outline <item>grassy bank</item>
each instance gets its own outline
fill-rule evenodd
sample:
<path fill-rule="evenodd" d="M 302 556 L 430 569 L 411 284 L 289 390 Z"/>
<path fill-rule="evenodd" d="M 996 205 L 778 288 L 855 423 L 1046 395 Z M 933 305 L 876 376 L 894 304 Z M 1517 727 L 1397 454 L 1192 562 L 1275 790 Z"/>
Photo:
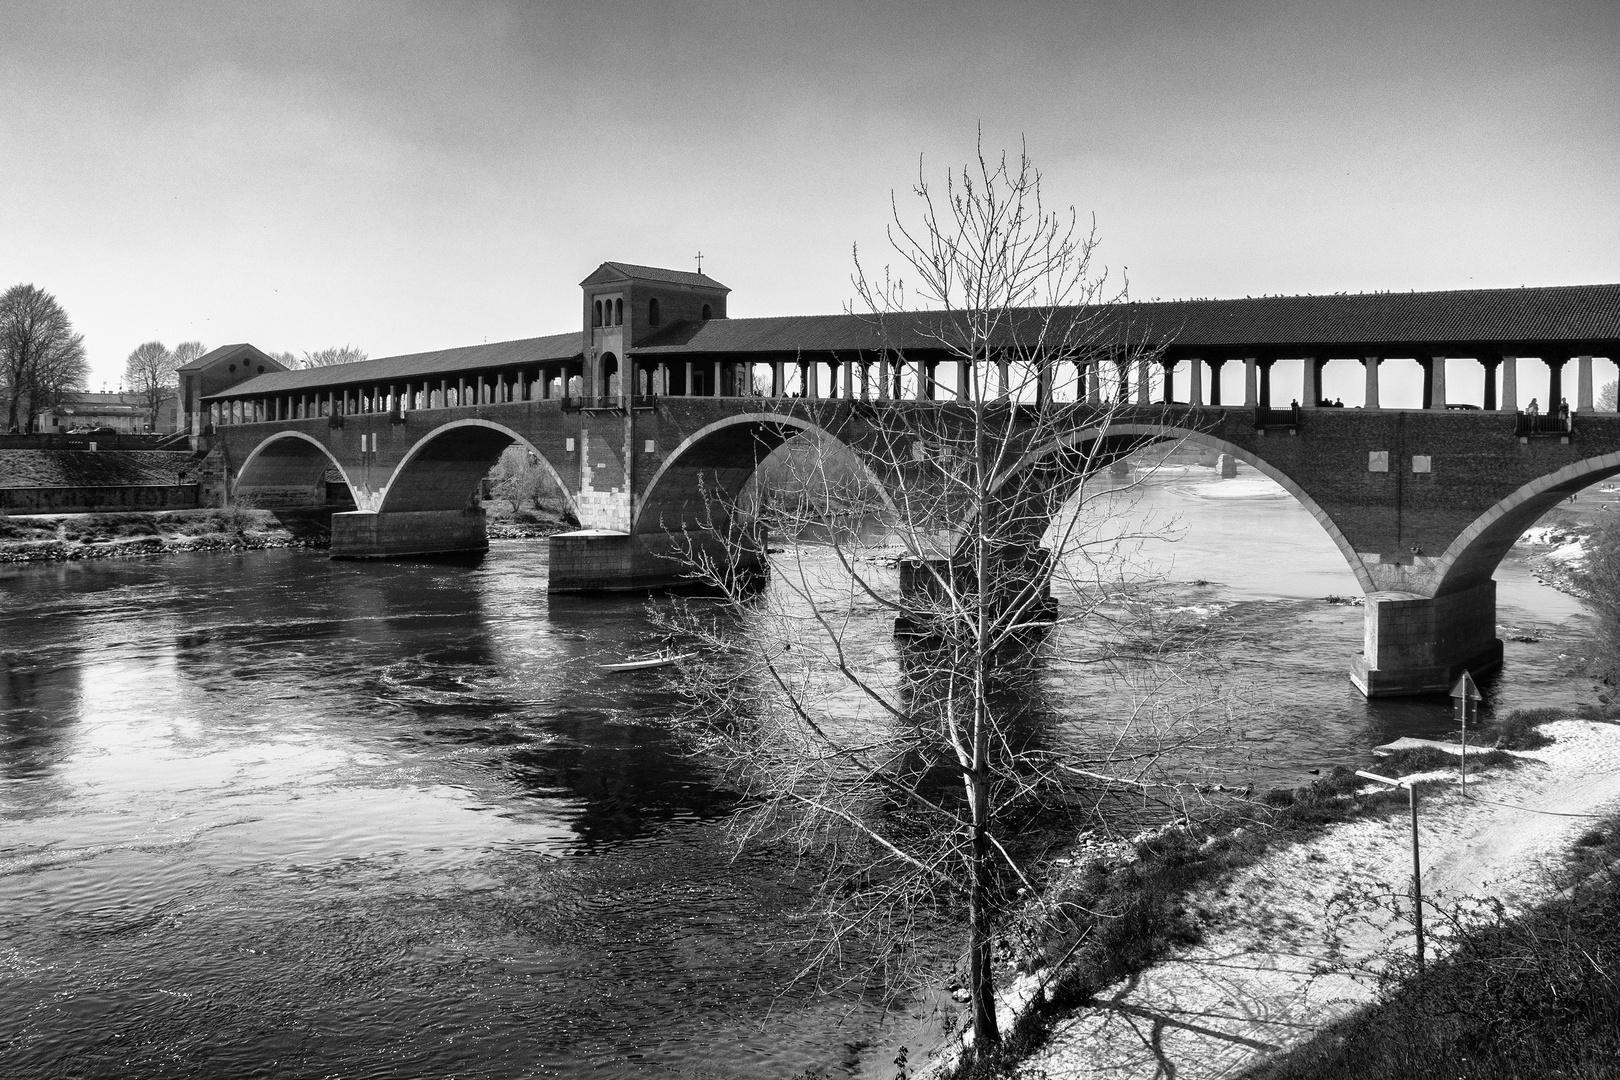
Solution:
<path fill-rule="evenodd" d="M 1405 815 L 1405 792 L 1373 790 L 1342 767 L 1311 785 L 1232 801 L 1198 820 L 1179 823 L 1139 839 L 1130 851 L 1101 857 L 1083 843 L 1076 852 L 1054 863 L 1039 900 L 1024 913 L 1023 926 L 1009 929 L 1009 937 L 1022 936 L 1032 944 L 1018 963 L 1025 975 L 1013 992 L 1027 1001 L 1004 1031 L 1005 1045 L 994 1057 L 961 1067 L 951 1074 L 962 1079 L 1007 1076 L 1049 1042 L 1058 1026 L 1076 1010 L 1095 1005 L 1104 991 L 1205 939 L 1212 917 L 1198 898 L 1224 894 L 1224 882 L 1279 850 L 1295 847 L 1351 822 Z M 1514 714 L 1493 734 L 1504 748 L 1470 755 L 1470 771 L 1513 769 L 1521 760 L 1505 750 L 1527 748 L 1537 743 L 1536 723 L 1561 714 L 1546 712 L 1534 715 Z M 1431 747 L 1397 752 L 1379 761 L 1378 771 L 1401 776 L 1455 771 L 1456 756 Z M 1433 780 L 1418 780 L 1419 790 L 1456 787 L 1451 778 L 1438 774 Z"/>

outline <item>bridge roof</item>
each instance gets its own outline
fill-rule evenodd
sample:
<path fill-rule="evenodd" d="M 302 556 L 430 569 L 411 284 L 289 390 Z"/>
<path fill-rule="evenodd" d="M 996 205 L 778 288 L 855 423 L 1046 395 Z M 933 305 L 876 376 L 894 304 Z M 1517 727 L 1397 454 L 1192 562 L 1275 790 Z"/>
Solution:
<path fill-rule="evenodd" d="M 1085 328 L 1085 336 L 1171 346 L 1179 353 L 1299 350 L 1295 356 L 1318 355 L 1344 346 L 1345 354 L 1408 355 L 1401 347 L 1487 346 L 1539 355 L 1535 349 L 1586 349 L 1609 356 L 1620 343 L 1620 284 L 1547 287 L 1137 302 L 1102 309 L 1068 308 L 1057 311 Z M 719 319 L 674 324 L 631 351 L 637 357 L 872 352 L 882 348 L 937 349 L 953 313 L 926 310 L 885 316 L 882 327 L 872 314 Z M 331 367 L 271 372 L 243 382 L 218 397 L 239 397 L 504 368 L 581 358 L 586 335 L 577 332 L 382 358 Z M 1007 345 L 1019 336 L 1033 342 L 1037 325 L 1051 312 L 1029 309 L 1017 312 L 1004 328 Z"/>
<path fill-rule="evenodd" d="M 1107 309 L 1061 309 L 1082 323 L 1094 314 L 1103 315 L 1096 332 L 1180 350 L 1352 345 L 1383 346 L 1499 343 L 1503 345 L 1620 342 L 1620 284 L 1549 287 L 1126 303 Z M 675 325 L 634 350 L 638 354 L 709 353 L 781 353 L 874 350 L 884 345 L 926 349 L 943 330 L 948 312 L 916 312 L 885 316 L 885 336 L 871 314 L 715 320 Z M 1033 309 L 1006 326 L 1008 338 L 1043 321 Z"/>
<path fill-rule="evenodd" d="M 580 283 L 583 286 L 611 280 L 637 279 L 698 287 L 727 292 L 732 290 L 704 273 L 683 271 L 612 261 L 601 263 L 598 269 Z"/>
<path fill-rule="evenodd" d="M 517 366 L 574 359 L 582 355 L 584 334 L 575 333 L 470 346 L 367 360 L 354 363 L 268 373 L 243 382 L 216 396 L 233 398 L 368 383 L 378 383 L 434 375 Z"/>

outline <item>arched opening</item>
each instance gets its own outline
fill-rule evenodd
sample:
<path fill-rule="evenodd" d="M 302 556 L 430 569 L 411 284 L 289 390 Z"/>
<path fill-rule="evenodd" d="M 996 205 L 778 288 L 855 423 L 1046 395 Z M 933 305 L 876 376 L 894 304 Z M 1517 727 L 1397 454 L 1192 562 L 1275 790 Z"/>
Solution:
<path fill-rule="evenodd" d="M 237 473 L 228 493 L 232 505 L 268 509 L 298 507 L 352 507 L 356 501 L 351 483 L 339 463 L 321 443 L 300 432 L 284 432 L 271 437 L 252 450 Z"/>
<path fill-rule="evenodd" d="M 382 493 L 379 513 L 462 510 L 477 498 L 481 481 L 492 469 L 505 449 L 519 443 L 529 450 L 567 498 L 570 512 L 577 512 L 572 493 L 545 456 L 513 430 L 484 420 L 470 419 L 446 425 L 427 434 L 412 447 L 394 471 Z"/>
<path fill-rule="evenodd" d="M 603 325 L 603 306 L 602 301 L 598 300 L 593 303 L 593 308 L 592 327 L 600 327 Z"/>
<path fill-rule="evenodd" d="M 602 398 L 613 398 L 618 396 L 619 390 L 619 366 L 617 358 L 612 352 L 602 353 L 598 363 L 598 386 L 597 397 Z"/>
<path fill-rule="evenodd" d="M 707 321 L 711 319 L 712 310 L 710 305 L 706 303 L 701 307 L 701 318 L 703 321 Z"/>
<path fill-rule="evenodd" d="M 623 325 L 623 303 L 622 298 L 613 300 L 614 315 L 613 319 L 614 325 Z"/>
<path fill-rule="evenodd" d="M 1620 453 L 1612 453 L 1576 462 L 1525 485 L 1487 510 L 1456 538 L 1439 559 L 1436 568 L 1440 578 L 1435 595 L 1446 595 L 1467 590 L 1492 578 L 1498 565 L 1524 532 L 1553 507 L 1585 488 L 1620 473 Z"/>
<path fill-rule="evenodd" d="M 654 326 L 660 325 L 661 321 L 660 302 L 655 298 L 651 298 L 648 303 L 648 317 L 649 325 Z"/>
<path fill-rule="evenodd" d="M 801 419 L 774 414 L 757 413 L 730 417 L 699 430 L 676 447 L 659 467 L 634 510 L 632 532 L 642 534 L 704 529 L 738 505 L 757 469 L 767 458 L 793 440 L 804 438 L 835 447 L 840 452 L 844 466 L 856 472 L 860 483 L 881 486 L 849 447 L 832 434 Z"/>
<path fill-rule="evenodd" d="M 1027 453 L 995 480 L 998 491 L 1012 484 L 1020 485 L 1011 515 L 1028 525 L 1022 530 L 1028 543 L 1038 543 L 1053 520 L 1078 492 L 1081 478 L 1095 476 L 1152 444 L 1164 442 L 1201 447 L 1218 454 L 1228 454 L 1278 485 L 1318 523 L 1338 550 L 1364 593 L 1378 589 L 1352 544 L 1324 510 L 1295 481 L 1274 466 L 1241 447 L 1198 431 L 1143 424 L 1117 424 L 1104 429 L 1085 429 Z"/>

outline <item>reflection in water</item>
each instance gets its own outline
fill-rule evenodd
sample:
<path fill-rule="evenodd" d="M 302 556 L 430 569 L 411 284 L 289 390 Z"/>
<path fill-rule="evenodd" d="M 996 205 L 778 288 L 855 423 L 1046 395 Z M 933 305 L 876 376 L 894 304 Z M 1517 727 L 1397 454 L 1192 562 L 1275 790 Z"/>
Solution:
<path fill-rule="evenodd" d="M 544 543 L 500 543 L 481 564 L 331 562 L 315 552 L 266 552 L 0 567 L 0 1008 L 7 1021 L 0 1076 L 177 1076 L 654 1076 L 783 1077 L 812 1066 L 889 1076 L 893 1031 L 856 998 L 774 997 L 797 965 L 772 947 L 803 894 L 791 864 L 764 852 L 736 859 L 722 827 L 733 797 L 671 745 L 661 720 L 675 705 L 654 674 L 611 675 L 596 666 L 654 644 L 643 598 L 547 599 Z M 1153 487 L 1147 501 L 1184 516 L 1188 535 L 1171 549 L 1174 602 L 1214 631 L 1227 677 L 1255 701 L 1240 718 L 1242 750 L 1210 766 L 1282 784 L 1321 764 L 1365 760 L 1367 746 L 1397 734 L 1448 728 L 1446 702 L 1363 703 L 1345 676 L 1362 631 L 1360 609 L 1321 604 L 1319 596 L 1354 591 L 1339 555 L 1308 516 L 1285 498 L 1211 498 L 1211 483 Z M 1584 647 L 1580 618 L 1511 559 L 1500 575 L 1503 618 L 1538 627 L 1539 643 L 1509 643 L 1509 667 L 1488 691 L 1498 707 L 1569 694 L 1566 660 Z M 1031 738 L 1084 742 L 1096 708 L 1082 682 L 1054 666 L 1023 701 Z M 857 646 L 892 656 L 887 612 L 858 612 Z"/>

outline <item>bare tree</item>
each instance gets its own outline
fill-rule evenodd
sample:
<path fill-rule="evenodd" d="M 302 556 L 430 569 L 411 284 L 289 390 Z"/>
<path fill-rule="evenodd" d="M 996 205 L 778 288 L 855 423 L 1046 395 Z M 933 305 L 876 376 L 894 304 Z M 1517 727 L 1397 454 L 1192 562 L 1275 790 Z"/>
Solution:
<path fill-rule="evenodd" d="M 207 351 L 206 345 L 198 341 L 188 341 L 178 344 L 173 351 L 173 359 L 177 370 L 189 364 L 204 355 Z"/>
<path fill-rule="evenodd" d="M 178 384 L 177 372 L 179 364 L 175 355 L 161 341 L 149 341 L 138 346 L 127 356 L 123 381 L 130 391 L 140 396 L 147 413 L 147 427 L 154 431 L 158 425 L 158 417 L 163 401 L 176 392 Z"/>
<path fill-rule="evenodd" d="M 1602 411 L 1617 411 L 1617 390 L 1620 386 L 1616 381 L 1611 380 L 1600 388 L 1596 403 L 1596 408 Z"/>
<path fill-rule="evenodd" d="M 0 296 L 0 388 L 7 405 L 7 431 L 34 431 L 39 411 L 58 407 L 66 395 L 83 387 L 88 372 L 81 335 L 74 332 L 67 314 L 52 295 L 32 285 L 19 284 Z"/>
<path fill-rule="evenodd" d="M 814 402 L 783 402 L 846 443 L 842 453 L 792 452 L 785 459 L 805 472 L 796 484 L 776 477 L 761 512 L 794 543 L 774 562 L 764 591 L 739 570 L 757 556 L 757 531 L 737 524 L 749 507 L 726 491 L 711 492 L 708 525 L 730 542 L 726 556 L 695 542 L 686 554 L 720 602 L 677 606 L 667 629 L 700 647 L 678 683 L 690 706 L 677 722 L 747 795 L 752 810 L 741 819 L 744 839 L 791 845 L 821 869 L 813 970 L 825 974 L 846 962 L 894 987 L 917 975 L 919 928 L 958 928 L 965 940 L 975 1053 L 999 1046 L 994 955 L 998 919 L 1033 881 L 1030 822 L 1061 812 L 1098 824 L 1124 791 L 1165 811 L 1175 751 L 1207 735 L 1217 696 L 1165 642 L 1178 637 L 1142 593 L 1145 583 L 1127 555 L 1144 534 L 1121 516 L 1119 484 L 1094 480 L 1108 463 L 1163 434 L 1160 410 L 1139 401 L 1159 370 L 1156 353 L 1137 344 L 1117 293 L 1093 264 L 1097 235 L 1042 203 L 1040 176 L 1028 160 L 980 156 L 937 190 L 921 177 L 914 190 L 921 221 L 910 224 L 895 204 L 890 236 L 905 276 L 866 274 L 857 255 L 856 287 L 877 343 L 860 364 L 886 406 L 817 411 Z M 1096 706 L 1092 729 L 1059 736 L 1040 715 L 1041 680 L 1056 669 L 1086 680 Z M 954 401 L 940 401 L 940 371 L 955 368 Z M 1101 439 L 1096 432 L 1128 419 L 1127 436 Z M 1068 395 L 1068 372 L 1082 380 Z"/>
<path fill-rule="evenodd" d="M 363 350 L 347 345 L 339 347 L 330 347 L 303 354 L 301 366 L 307 368 L 322 367 L 359 362 L 367 359 L 367 355 Z"/>

